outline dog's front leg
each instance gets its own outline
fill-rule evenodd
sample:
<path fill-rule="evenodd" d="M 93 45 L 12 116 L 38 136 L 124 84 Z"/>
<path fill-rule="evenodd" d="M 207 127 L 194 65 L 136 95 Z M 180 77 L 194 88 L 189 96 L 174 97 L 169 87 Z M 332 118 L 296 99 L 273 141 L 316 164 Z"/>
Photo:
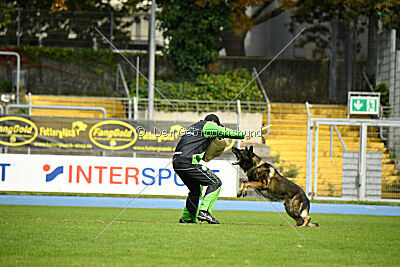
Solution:
<path fill-rule="evenodd" d="M 237 194 L 238 199 L 240 196 L 242 196 L 243 191 L 245 187 L 246 182 L 244 181 L 242 181 L 238 191 Z M 244 194 L 243 196 L 245 196 Z"/>
<path fill-rule="evenodd" d="M 250 186 L 257 190 L 266 189 L 266 188 L 263 183 L 264 182 L 249 182 L 251 183 L 246 183 L 244 187 L 243 196 L 245 197 L 247 195 L 248 187 Z"/>

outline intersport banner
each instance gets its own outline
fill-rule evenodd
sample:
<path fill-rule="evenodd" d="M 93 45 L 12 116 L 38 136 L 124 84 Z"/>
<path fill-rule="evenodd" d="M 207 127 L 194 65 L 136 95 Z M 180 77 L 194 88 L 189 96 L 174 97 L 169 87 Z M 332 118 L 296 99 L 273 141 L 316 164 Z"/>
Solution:
<path fill-rule="evenodd" d="M 174 171 L 172 165 L 172 159 L 166 158 L 136 158 L 77 156 L 39 155 L 0 154 L 0 191 L 60 192 L 85 193 L 135 194 L 139 194 L 144 188 L 143 195 L 168 195 L 187 196 L 188 190 L 179 177 Z M 237 181 L 237 172 L 235 167 L 225 160 L 214 160 L 205 164 L 222 180 L 222 186 L 220 196 L 227 197 L 236 197 Z"/>
<path fill-rule="evenodd" d="M 67 118 L 58 117 L 24 116 L 0 116 L 0 146 L 7 147 L 21 147 L 25 146 L 34 148 L 59 149 L 86 151 L 116 151 L 149 152 L 172 153 L 174 150 L 180 138 L 185 132 L 187 127 L 194 123 L 167 121 L 135 121 L 111 119 Z M 231 140 L 225 151 L 228 151 L 234 144 L 235 140 Z M 233 128 L 235 125 L 226 125 L 226 127 Z"/>

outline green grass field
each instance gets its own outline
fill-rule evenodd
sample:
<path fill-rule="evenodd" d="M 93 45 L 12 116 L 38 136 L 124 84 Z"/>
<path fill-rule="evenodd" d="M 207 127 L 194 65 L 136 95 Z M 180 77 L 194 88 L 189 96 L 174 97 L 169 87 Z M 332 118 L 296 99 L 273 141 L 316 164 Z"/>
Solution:
<path fill-rule="evenodd" d="M 277 213 L 237 211 L 215 211 L 214 216 L 221 221 L 221 225 L 200 224 L 196 225 L 184 225 L 176 223 L 181 214 L 181 210 L 127 209 L 117 221 L 94 242 L 96 235 L 120 212 L 121 208 L 40 207 L 34 206 L 0 206 L 0 266 L 7 266 L 181 266 L 311 266 L 344 266 L 355 265 L 400 266 L 400 217 L 333 215 L 312 214 L 313 222 L 321 223 L 319 228 L 303 228 L 297 229 L 307 238 L 303 240 Z"/>

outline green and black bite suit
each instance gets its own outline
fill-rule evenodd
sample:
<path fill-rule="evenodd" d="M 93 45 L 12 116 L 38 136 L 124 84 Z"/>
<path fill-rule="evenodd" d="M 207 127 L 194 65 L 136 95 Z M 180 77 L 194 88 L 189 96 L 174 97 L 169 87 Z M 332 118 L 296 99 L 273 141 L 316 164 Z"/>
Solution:
<path fill-rule="evenodd" d="M 221 189 L 221 180 L 209 169 L 205 166 L 199 164 L 203 157 L 207 147 L 213 138 L 222 138 L 243 139 L 246 133 L 229 129 L 225 127 L 219 126 L 209 121 L 202 120 L 194 124 L 188 128 L 176 147 L 173 159 L 173 167 L 175 171 L 188 188 L 189 192 L 183 214 L 182 219 L 186 221 L 196 221 L 197 217 L 199 200 L 202 192 L 202 186 L 207 186 L 203 201 L 199 209 L 200 210 L 208 211 L 211 214 Z"/>

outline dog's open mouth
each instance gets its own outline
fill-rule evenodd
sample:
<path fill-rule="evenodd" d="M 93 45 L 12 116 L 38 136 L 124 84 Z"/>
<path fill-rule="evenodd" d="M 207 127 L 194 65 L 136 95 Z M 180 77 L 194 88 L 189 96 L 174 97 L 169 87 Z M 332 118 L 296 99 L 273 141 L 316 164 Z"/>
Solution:
<path fill-rule="evenodd" d="M 238 165 L 240 162 L 240 160 L 238 160 L 234 162 L 233 161 L 232 165 Z"/>

